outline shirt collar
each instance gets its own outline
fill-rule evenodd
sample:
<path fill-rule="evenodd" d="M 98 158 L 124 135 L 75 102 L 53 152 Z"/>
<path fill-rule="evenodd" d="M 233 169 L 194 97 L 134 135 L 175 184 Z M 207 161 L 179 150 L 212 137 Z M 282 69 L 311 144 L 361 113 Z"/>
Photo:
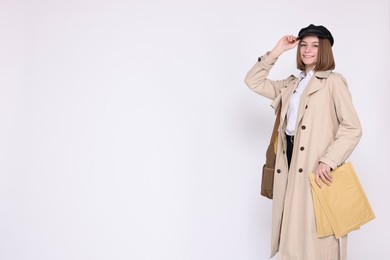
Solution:
<path fill-rule="evenodd" d="M 314 75 L 314 70 L 309 71 L 306 75 L 306 72 L 305 71 L 301 71 L 299 75 L 299 80 L 301 80 L 307 76 L 310 78 Z"/>

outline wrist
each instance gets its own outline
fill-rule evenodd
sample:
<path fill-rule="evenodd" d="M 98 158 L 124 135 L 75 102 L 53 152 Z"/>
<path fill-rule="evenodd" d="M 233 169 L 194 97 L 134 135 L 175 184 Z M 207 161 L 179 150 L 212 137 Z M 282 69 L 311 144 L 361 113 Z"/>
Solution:
<path fill-rule="evenodd" d="M 274 48 L 274 49 L 271 50 L 271 52 L 269 52 L 268 56 L 273 59 L 277 59 L 283 52 L 279 50 Z"/>

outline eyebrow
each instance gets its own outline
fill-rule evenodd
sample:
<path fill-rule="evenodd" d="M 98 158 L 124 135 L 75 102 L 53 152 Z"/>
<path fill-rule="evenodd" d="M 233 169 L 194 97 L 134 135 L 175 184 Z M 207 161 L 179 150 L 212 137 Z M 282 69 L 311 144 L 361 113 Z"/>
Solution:
<path fill-rule="evenodd" d="M 310 42 L 313 43 L 319 43 L 319 41 L 314 41 L 316 42 Z M 306 43 L 307 43 L 309 42 L 303 41 L 301 42 Z"/>

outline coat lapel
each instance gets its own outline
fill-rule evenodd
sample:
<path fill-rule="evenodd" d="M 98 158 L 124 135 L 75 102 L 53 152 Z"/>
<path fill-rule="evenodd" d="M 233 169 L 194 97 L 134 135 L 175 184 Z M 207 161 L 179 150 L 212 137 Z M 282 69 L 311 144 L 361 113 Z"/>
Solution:
<path fill-rule="evenodd" d="M 296 78 L 294 80 L 290 82 L 289 86 L 282 92 L 281 91 L 280 99 L 283 105 L 281 106 L 282 108 L 281 113 L 281 117 L 280 127 L 283 128 L 285 124 L 286 117 L 287 111 L 291 97 L 299 82 L 299 80 L 300 79 Z"/>
<path fill-rule="evenodd" d="M 306 97 L 312 94 L 317 91 L 323 87 L 322 80 L 328 78 L 331 72 L 330 70 L 326 71 L 322 71 L 316 72 L 315 73 L 313 76 L 313 77 L 309 83 L 306 94 L 304 92 L 304 94 Z"/>
<path fill-rule="evenodd" d="M 330 75 L 331 71 L 320 71 L 315 73 L 309 83 L 301 97 L 301 99 L 298 112 L 297 125 L 303 117 L 308 100 L 309 96 L 319 90 L 324 86 L 325 81 L 322 80 L 325 79 Z M 289 104 L 291 97 L 299 82 L 299 78 L 296 78 L 291 81 L 285 89 L 282 89 L 280 95 L 275 98 L 271 105 L 275 110 L 275 114 L 277 111 L 281 106 L 281 116 L 280 127 L 283 128 L 286 115 Z"/>
<path fill-rule="evenodd" d="M 311 95 L 321 89 L 325 86 L 326 79 L 327 79 L 331 72 L 330 70 L 326 70 L 328 71 L 323 71 L 315 72 L 315 73 L 308 84 L 308 85 L 305 90 L 302 94 L 301 99 L 299 105 L 297 121 L 296 125 L 298 125 L 302 118 L 306 110 L 305 108 L 307 104 L 308 100 L 310 96 Z"/>
<path fill-rule="evenodd" d="M 281 116 L 282 122 L 281 120 L 281 125 L 283 125 L 283 122 L 285 119 L 287 111 L 291 97 L 299 82 L 299 80 L 297 79 L 292 82 L 292 87 L 288 87 L 285 91 L 281 93 L 282 104 L 283 104 L 281 112 Z"/>
<path fill-rule="evenodd" d="M 279 133 L 283 132 L 286 124 L 285 121 L 287 110 L 291 96 L 298 85 L 299 79 L 294 77 L 294 79 L 290 81 L 286 87 L 287 88 L 282 89 L 280 94 L 275 98 L 271 105 L 274 109 L 276 114 L 279 108 L 280 110 L 281 108 L 280 123 L 278 131 L 281 132 Z M 284 138 L 281 138 L 281 140 L 283 147 L 285 146 L 284 141 L 285 143 Z"/>
<path fill-rule="evenodd" d="M 295 78 L 285 87 L 287 88 L 282 89 L 280 94 L 275 98 L 271 105 L 274 109 L 276 114 L 278 110 L 280 107 L 282 108 L 281 113 L 281 120 L 280 125 L 283 125 L 283 121 L 284 121 L 287 110 L 291 96 L 296 88 L 298 83 L 299 82 L 297 78 Z"/>

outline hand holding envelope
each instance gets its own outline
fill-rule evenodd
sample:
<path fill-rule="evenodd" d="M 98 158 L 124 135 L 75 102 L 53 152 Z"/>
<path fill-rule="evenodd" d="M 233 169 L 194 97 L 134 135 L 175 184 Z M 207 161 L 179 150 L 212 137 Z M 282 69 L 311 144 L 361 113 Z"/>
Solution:
<path fill-rule="evenodd" d="M 316 219 L 317 233 L 318 237 L 323 237 L 335 234 L 335 238 L 339 238 L 354 230 L 358 229 L 363 225 L 375 218 L 374 213 L 359 181 L 351 163 L 345 163 L 332 172 L 333 179 L 331 185 L 322 185 L 322 188 L 319 188 L 315 181 L 315 175 L 312 173 L 310 177 L 311 186 Z"/>

